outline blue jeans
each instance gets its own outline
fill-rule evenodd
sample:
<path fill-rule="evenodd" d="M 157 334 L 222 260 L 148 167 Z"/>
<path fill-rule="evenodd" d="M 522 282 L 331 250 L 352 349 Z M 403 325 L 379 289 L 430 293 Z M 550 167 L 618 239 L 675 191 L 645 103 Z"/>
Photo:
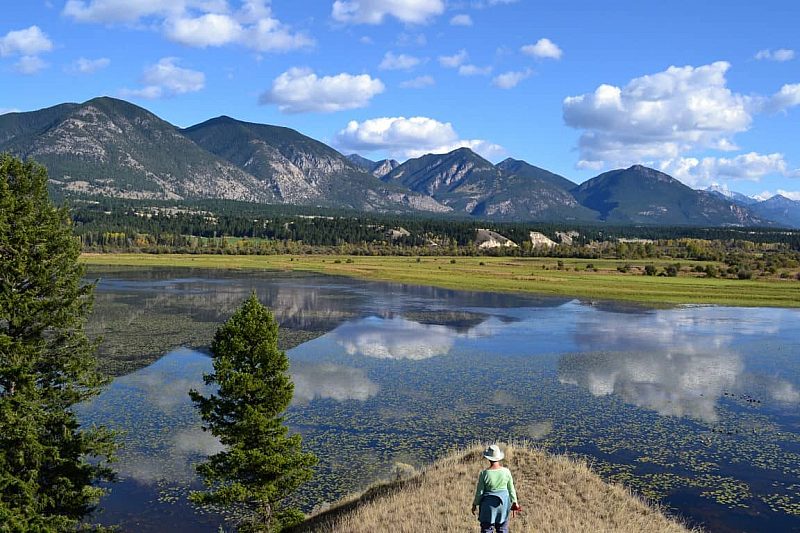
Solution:
<path fill-rule="evenodd" d="M 486 522 L 481 522 L 480 525 L 481 529 L 481 533 L 493 533 L 493 527 L 496 533 L 509 533 L 509 520 L 501 524 L 493 524 Z"/>

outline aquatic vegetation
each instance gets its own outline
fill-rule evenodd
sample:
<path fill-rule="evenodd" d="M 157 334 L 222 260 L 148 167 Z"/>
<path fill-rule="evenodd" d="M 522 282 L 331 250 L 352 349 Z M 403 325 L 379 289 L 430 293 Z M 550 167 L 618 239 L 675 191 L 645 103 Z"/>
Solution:
<path fill-rule="evenodd" d="M 287 421 L 320 460 L 314 481 L 296 494 L 296 502 L 308 511 L 335 501 L 375 480 L 395 477 L 397 462 L 421 468 L 453 448 L 481 440 L 533 439 L 545 449 L 586 458 L 597 473 L 698 522 L 723 518 L 725 524 L 748 523 L 786 529 L 798 525 L 796 480 L 800 477 L 800 400 L 794 395 L 800 385 L 800 339 L 796 310 L 752 309 L 744 319 L 737 309 L 698 307 L 658 310 L 540 299 L 355 282 L 331 286 L 329 278 L 307 278 L 301 285 L 292 280 L 271 279 L 270 284 L 291 284 L 282 291 L 262 289 L 266 302 L 280 292 L 285 309 L 295 309 L 298 331 L 331 331 L 289 350 L 293 373 L 297 371 L 298 397 L 287 413 Z M 192 482 L 191 463 L 204 453 L 203 446 L 185 446 L 196 423 L 184 395 L 209 362 L 201 353 L 177 352 L 136 373 L 120 378 L 92 407 L 91 418 L 129 428 L 130 447 L 120 459 L 125 479 L 160 487 L 154 490 L 177 511 L 188 504 L 176 494 Z M 444 349 L 429 357 L 411 357 L 423 335 L 434 335 Z M 314 314 L 289 303 L 289 293 L 300 302 L 322 301 L 330 307 Z M 218 288 L 239 294 L 254 281 L 247 276 L 225 280 L 239 288 Z M 364 332 L 384 343 L 377 353 L 356 339 Z M 188 282 L 175 292 L 191 294 L 209 282 Z M 213 315 L 199 307 L 193 313 L 201 327 Z M 151 464 L 151 469 L 127 467 L 128 462 Z M 205 518 L 216 516 L 212 509 L 196 510 Z M 149 457 L 161 454 L 172 459 L 154 463 Z M 181 401 L 173 403 L 168 392 L 174 390 Z M 154 483 L 152 471 L 164 474 Z"/>

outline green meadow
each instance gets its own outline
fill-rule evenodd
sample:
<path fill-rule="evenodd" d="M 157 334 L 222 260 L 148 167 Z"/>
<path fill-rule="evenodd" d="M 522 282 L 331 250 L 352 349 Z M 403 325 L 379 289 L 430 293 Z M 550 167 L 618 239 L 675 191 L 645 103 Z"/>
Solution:
<path fill-rule="evenodd" d="M 175 267 L 298 271 L 338 275 L 370 280 L 433 286 L 454 289 L 499 292 L 512 292 L 587 299 L 626 301 L 650 305 L 703 304 L 754 307 L 800 307 L 800 284 L 797 280 L 768 277 L 744 280 L 723 278 L 710 278 L 694 271 L 694 266 L 706 263 L 684 261 L 677 277 L 643 275 L 645 265 L 654 265 L 660 270 L 669 265 L 674 264 L 674 260 L 634 260 L 480 257 L 410 257 L 384 256 L 286 255 L 252 255 L 110 254 L 84 254 L 81 261 L 92 266 L 133 267 Z M 617 267 L 629 266 L 628 272 L 620 272 Z"/>

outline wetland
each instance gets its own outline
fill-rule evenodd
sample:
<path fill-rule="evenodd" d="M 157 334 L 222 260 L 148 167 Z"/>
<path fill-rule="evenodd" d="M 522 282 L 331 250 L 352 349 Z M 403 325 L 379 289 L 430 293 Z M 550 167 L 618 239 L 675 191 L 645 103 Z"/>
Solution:
<path fill-rule="evenodd" d="M 286 421 L 304 436 L 304 446 L 321 457 L 316 476 L 296 497 L 304 510 L 319 509 L 363 487 L 364 480 L 386 479 L 400 468 L 425 466 L 454 448 L 479 441 L 532 441 L 547 450 L 585 456 L 604 479 L 623 483 L 693 524 L 715 531 L 800 530 L 800 310 L 768 307 L 745 308 L 689 305 L 665 308 L 591 299 L 465 291 L 292 272 L 92 267 L 88 278 L 99 280 L 90 332 L 101 337 L 101 366 L 116 378 L 100 397 L 81 407 L 81 420 L 120 429 L 124 445 L 116 465 L 120 477 L 100 504 L 97 521 L 121 526 L 122 531 L 214 531 L 225 520 L 212 509 L 194 508 L 185 496 L 197 483 L 191 465 L 220 446 L 201 428 L 186 391 L 202 387 L 202 373 L 211 370 L 206 348 L 215 330 L 252 291 L 274 312 L 281 326 L 281 344 L 290 358 L 296 396 Z"/>

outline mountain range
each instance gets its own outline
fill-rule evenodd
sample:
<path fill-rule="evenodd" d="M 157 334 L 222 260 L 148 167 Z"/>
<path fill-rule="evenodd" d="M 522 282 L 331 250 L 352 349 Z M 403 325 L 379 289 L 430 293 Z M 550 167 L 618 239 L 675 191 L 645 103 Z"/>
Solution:
<path fill-rule="evenodd" d="M 637 224 L 715 226 L 763 226 L 800 227 L 800 203 L 780 196 L 760 201 L 722 189 L 694 190 L 660 171 L 637 165 L 607 172 L 578 185 L 565 177 L 511 157 L 495 165 L 469 149 L 463 147 L 446 154 L 429 154 L 400 163 L 390 159 L 373 161 L 356 154 L 345 155 L 319 141 L 285 127 L 246 122 L 222 116 L 181 130 L 139 106 L 117 99 L 102 96 L 80 104 L 67 103 L 36 111 L 0 115 L 0 151 L 40 162 L 48 169 L 52 188 L 66 195 L 105 196 L 134 199 L 173 200 L 212 198 L 241 200 L 250 202 L 346 208 L 374 212 L 437 213 L 509 221 L 597 222 Z"/>

